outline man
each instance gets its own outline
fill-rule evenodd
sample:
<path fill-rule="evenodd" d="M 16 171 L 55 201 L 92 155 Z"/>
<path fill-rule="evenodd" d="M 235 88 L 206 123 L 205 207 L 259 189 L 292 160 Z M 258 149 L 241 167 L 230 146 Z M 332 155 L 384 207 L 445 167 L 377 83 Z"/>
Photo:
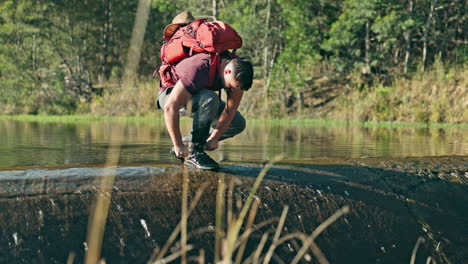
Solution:
<path fill-rule="evenodd" d="M 205 153 L 205 149 L 211 151 L 217 149 L 220 141 L 234 136 L 245 130 L 245 118 L 237 111 L 243 95 L 252 85 L 253 69 L 251 62 L 238 58 L 233 59 L 228 56 L 222 56 L 218 71 L 212 86 L 208 87 L 210 71 L 210 54 L 204 53 L 199 53 L 181 60 L 175 67 L 177 81 L 174 87 L 160 89 L 158 96 L 158 103 L 163 110 L 166 126 L 172 140 L 173 146 L 172 153 L 177 157 L 183 159 L 185 163 L 200 169 L 214 170 L 219 167 L 218 163 Z M 187 109 L 191 114 L 193 121 L 190 144 L 183 143 L 179 125 L 180 110 L 187 105 L 191 105 L 191 109 Z M 227 91 L 227 99 L 224 103 L 215 92 L 223 88 Z M 174 23 L 165 28 L 171 28 L 170 34 L 165 30 L 165 38 L 176 32 L 173 28 Z M 188 19 L 188 23 L 194 19 Z"/>

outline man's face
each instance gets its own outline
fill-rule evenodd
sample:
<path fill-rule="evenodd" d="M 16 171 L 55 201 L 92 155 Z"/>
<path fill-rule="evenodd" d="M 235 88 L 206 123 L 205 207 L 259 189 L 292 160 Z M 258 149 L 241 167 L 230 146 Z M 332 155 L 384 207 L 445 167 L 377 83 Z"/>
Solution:
<path fill-rule="evenodd" d="M 232 76 L 227 76 L 225 79 L 225 87 L 226 89 L 235 90 L 241 90 L 239 82 L 235 80 L 232 74 L 230 75 Z"/>
<path fill-rule="evenodd" d="M 240 87 L 239 81 L 235 80 L 235 78 L 233 66 L 232 62 L 231 62 L 227 64 L 224 71 L 224 82 L 225 88 L 230 90 L 234 90 L 238 89 L 238 90 L 242 89 Z"/>

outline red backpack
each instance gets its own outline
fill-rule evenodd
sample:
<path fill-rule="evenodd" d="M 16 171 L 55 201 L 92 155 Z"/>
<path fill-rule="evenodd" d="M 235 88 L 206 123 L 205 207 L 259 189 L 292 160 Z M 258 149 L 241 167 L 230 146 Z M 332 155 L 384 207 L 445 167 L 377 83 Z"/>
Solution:
<path fill-rule="evenodd" d="M 178 29 L 175 34 L 162 45 L 160 55 L 162 64 L 157 70 L 160 76 L 162 88 L 166 88 L 174 86 L 177 80 L 179 79 L 175 72 L 174 66 L 180 61 L 185 58 L 193 55 L 194 52 L 198 53 L 202 52 L 211 54 L 209 80 L 208 86 L 212 85 L 214 81 L 216 72 L 220 64 L 220 53 L 224 52 L 228 53 L 231 57 L 235 58 L 235 50 L 242 46 L 242 39 L 234 29 L 225 22 L 219 21 L 208 22 L 204 19 L 200 19 L 194 21 L 187 25 Z M 234 51 L 229 52 L 229 48 Z"/>

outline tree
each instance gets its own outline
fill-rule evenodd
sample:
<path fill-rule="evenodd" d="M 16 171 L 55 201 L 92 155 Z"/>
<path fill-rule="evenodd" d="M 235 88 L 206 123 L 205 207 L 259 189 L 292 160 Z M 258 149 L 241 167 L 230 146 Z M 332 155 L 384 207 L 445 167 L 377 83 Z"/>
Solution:
<path fill-rule="evenodd" d="M 371 30 L 371 25 L 378 13 L 379 1 L 375 0 L 366 0 L 362 1 L 354 0 L 347 0 L 344 4 L 342 12 L 337 21 L 334 22 L 329 32 L 329 39 L 325 41 L 322 47 L 331 52 L 341 60 L 345 69 L 348 69 L 357 66 L 361 67 L 363 73 L 369 73 L 371 64 L 374 64 L 374 55 L 371 50 L 372 46 L 371 39 L 375 37 Z"/>

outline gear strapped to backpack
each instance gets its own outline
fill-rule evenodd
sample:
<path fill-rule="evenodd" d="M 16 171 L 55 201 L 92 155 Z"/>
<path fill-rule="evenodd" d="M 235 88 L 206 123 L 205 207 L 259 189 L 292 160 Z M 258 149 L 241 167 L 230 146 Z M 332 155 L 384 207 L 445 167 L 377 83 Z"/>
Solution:
<path fill-rule="evenodd" d="M 235 59 L 235 51 L 242 46 L 242 40 L 238 33 L 227 23 L 220 21 L 207 22 L 206 19 L 193 20 L 194 21 L 187 25 L 179 28 L 172 37 L 165 37 L 167 41 L 162 45 L 160 54 L 162 65 L 156 70 L 159 72 L 162 88 L 165 89 L 174 86 L 178 79 L 174 67 L 178 62 L 187 57 L 191 56 L 195 53 L 207 53 L 211 54 L 210 63 L 209 81 L 208 86 L 212 86 L 214 82 L 215 76 L 220 64 L 221 59 L 220 54 L 225 52 Z M 228 51 L 232 48 L 232 52 Z"/>

